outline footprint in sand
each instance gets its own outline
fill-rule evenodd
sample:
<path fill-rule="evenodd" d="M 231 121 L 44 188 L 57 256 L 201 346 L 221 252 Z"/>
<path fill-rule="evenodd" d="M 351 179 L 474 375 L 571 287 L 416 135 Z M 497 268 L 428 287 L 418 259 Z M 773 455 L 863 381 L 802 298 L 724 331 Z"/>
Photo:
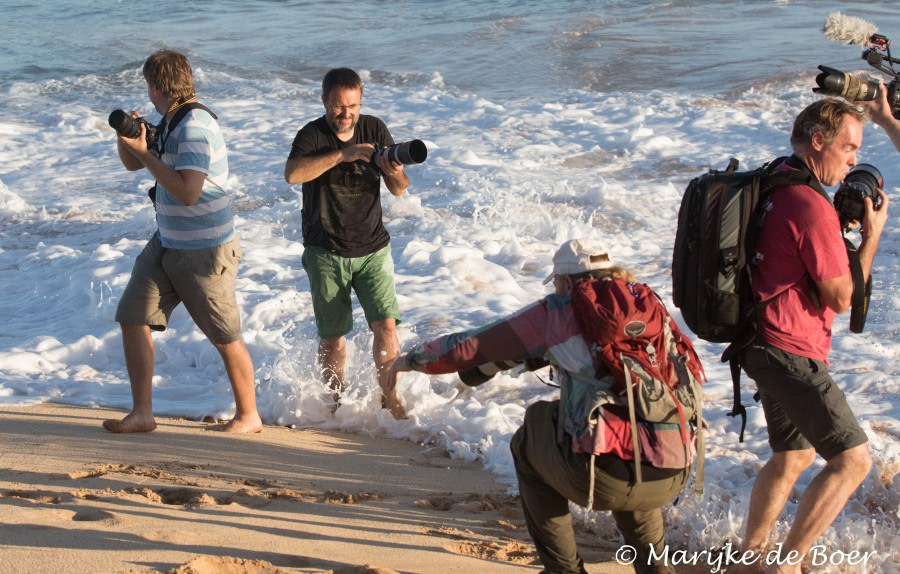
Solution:
<path fill-rule="evenodd" d="M 192 464 L 168 463 L 159 468 L 148 468 L 127 464 L 107 464 L 90 470 L 71 472 L 52 476 L 52 480 L 77 480 L 91 478 L 96 478 L 111 474 L 121 474 L 131 476 L 140 476 L 173 483 L 185 486 L 201 486 L 196 481 L 171 472 L 164 469 L 177 470 L 202 470 L 204 466 Z"/>
<path fill-rule="evenodd" d="M 437 536 L 444 537 L 456 540 L 467 540 L 476 536 L 474 532 L 468 529 L 464 530 L 460 530 L 456 528 L 444 526 L 440 526 L 442 527 L 425 529 L 424 533 L 431 536 Z"/>
<path fill-rule="evenodd" d="M 193 489 L 181 488 L 162 488 L 155 491 L 163 504 L 172 505 L 227 505 L 232 503 L 232 499 L 228 497 L 217 498 L 203 491 Z"/>
<path fill-rule="evenodd" d="M 465 542 L 447 547 L 448 550 L 455 553 L 489 560 L 507 562 L 524 565 L 536 565 L 540 563 L 538 555 L 532 546 L 513 541 L 509 542 L 481 542 Z"/>
<path fill-rule="evenodd" d="M 452 509 L 472 513 L 478 513 L 495 511 L 510 507 L 512 503 L 512 499 L 505 499 L 488 495 L 474 494 L 450 494 L 440 494 L 427 499 L 416 501 L 416 504 L 423 507 L 441 511 L 448 511 Z"/>
<path fill-rule="evenodd" d="M 250 560 L 230 557 L 196 556 L 185 564 L 175 569 L 167 571 L 173 574 L 220 574 L 224 572 L 239 574 L 289 574 L 285 571 L 280 569 L 269 562 L 261 560 Z M 396 571 L 371 565 L 349 566 L 323 572 L 323 574 L 398 574 Z"/>
<path fill-rule="evenodd" d="M 157 531 L 138 534 L 139 537 L 152 542 L 187 544 L 193 543 L 199 539 L 196 533 L 176 529 L 176 530 Z"/>
<path fill-rule="evenodd" d="M 521 530 L 522 527 L 507 520 L 489 520 L 484 523 L 484 527 L 497 528 L 507 531 L 512 531 Z"/>
<path fill-rule="evenodd" d="M 354 494 L 343 491 L 336 491 L 330 490 L 322 492 L 307 490 L 301 490 L 286 488 L 279 488 L 261 492 L 244 489 L 238 493 L 247 496 L 262 496 L 271 500 L 286 500 L 294 502 L 312 502 L 332 504 L 346 504 L 351 505 L 364 502 L 384 500 L 385 496 L 379 493 L 367 492 L 361 492 Z"/>
<path fill-rule="evenodd" d="M 369 565 L 364 565 L 360 566 L 349 566 L 340 568 L 336 570 L 324 572 L 323 574 L 399 574 L 397 571 L 381 567 Z"/>
<path fill-rule="evenodd" d="M 249 487 L 260 488 L 273 488 L 278 487 L 278 482 L 273 480 L 263 479 L 253 479 L 243 478 L 238 480 L 234 481 L 236 484 Z"/>
<path fill-rule="evenodd" d="M 324 492 L 319 499 L 320 502 L 335 504 L 356 504 L 361 502 L 376 501 L 382 500 L 384 496 L 377 493 L 365 492 L 361 492 L 354 495 L 343 491 L 333 491 L 329 490 Z"/>
<path fill-rule="evenodd" d="M 82 509 L 77 511 L 72 518 L 73 521 L 96 522 L 101 522 L 107 525 L 115 525 L 121 523 L 121 520 L 113 513 L 99 509 L 88 508 L 90 509 Z"/>
<path fill-rule="evenodd" d="M 279 568 L 270 562 L 263 560 L 248 560 L 244 558 L 233 558 L 229 556 L 195 556 L 186 563 L 172 570 L 166 570 L 170 574 L 221 574 L 225 572 L 232 574 L 288 574 L 288 572 Z M 308 565 L 306 560 L 285 556 L 286 566 L 291 568 L 304 567 Z M 367 573 L 376 574 L 398 574 L 392 570 L 360 570 L 359 574 Z"/>
<path fill-rule="evenodd" d="M 57 493 L 45 491 L 29 490 L 5 490 L 0 492 L 0 499 L 7 498 L 16 498 L 29 500 L 40 503 L 59 504 L 63 501 L 63 496 Z"/>

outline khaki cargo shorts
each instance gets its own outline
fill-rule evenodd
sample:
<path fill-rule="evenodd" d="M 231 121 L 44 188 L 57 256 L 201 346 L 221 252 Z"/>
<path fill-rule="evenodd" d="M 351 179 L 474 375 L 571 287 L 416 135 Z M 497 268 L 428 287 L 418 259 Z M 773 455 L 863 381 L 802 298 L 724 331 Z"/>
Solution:
<path fill-rule="evenodd" d="M 148 325 L 152 330 L 165 331 L 173 310 L 182 302 L 198 327 L 215 344 L 227 344 L 241 338 L 240 314 L 237 305 L 234 286 L 238 263 L 242 255 L 239 239 L 235 238 L 224 245 L 196 250 L 178 250 L 163 247 L 157 232 L 150 240 L 135 262 L 129 282 L 118 305 L 115 318 L 118 323 L 129 325 Z"/>

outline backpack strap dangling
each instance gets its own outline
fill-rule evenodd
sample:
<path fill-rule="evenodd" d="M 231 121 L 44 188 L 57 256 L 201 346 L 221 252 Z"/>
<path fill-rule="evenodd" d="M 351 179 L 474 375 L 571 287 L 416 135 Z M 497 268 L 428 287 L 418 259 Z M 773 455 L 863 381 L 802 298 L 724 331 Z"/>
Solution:
<path fill-rule="evenodd" d="M 743 442 L 747 418 L 746 409 L 743 405 L 741 399 L 740 379 L 741 377 L 741 366 L 737 355 L 730 357 L 729 362 L 733 385 L 733 394 L 734 400 L 731 412 L 727 413 L 727 416 L 732 417 L 741 416 L 741 426 L 739 436 L 739 442 Z"/>
<path fill-rule="evenodd" d="M 702 413 L 702 399 L 696 404 L 696 421 L 697 431 L 696 445 L 697 455 L 696 471 L 694 485 L 694 491 L 698 494 L 702 494 L 704 490 L 705 453 L 704 423 Z"/>
<path fill-rule="evenodd" d="M 629 421 L 631 426 L 633 447 L 634 451 L 636 484 L 642 484 L 641 454 L 640 453 L 639 428 L 637 422 L 634 402 L 631 373 L 630 369 L 624 359 L 624 354 L 620 354 L 620 359 L 624 370 L 626 391 L 628 405 Z"/>
<path fill-rule="evenodd" d="M 595 475 L 595 467 L 596 455 L 592 452 L 590 455 L 589 485 L 589 490 L 587 504 L 587 510 L 593 510 L 594 494 L 596 473 Z"/>

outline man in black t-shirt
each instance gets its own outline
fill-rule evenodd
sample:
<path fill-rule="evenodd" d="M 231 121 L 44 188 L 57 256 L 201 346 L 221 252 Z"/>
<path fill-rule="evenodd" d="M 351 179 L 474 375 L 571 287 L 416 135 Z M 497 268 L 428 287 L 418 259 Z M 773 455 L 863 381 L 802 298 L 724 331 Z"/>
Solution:
<path fill-rule="evenodd" d="M 303 265 L 309 276 L 315 316 L 320 340 L 318 357 L 325 381 L 336 394 L 345 389 L 344 368 L 346 360 L 345 335 L 352 330 L 351 290 L 356 293 L 374 335 L 373 352 L 379 383 L 384 393 L 384 404 L 397 419 L 406 416 L 395 389 L 388 391 L 389 367 L 400 351 L 396 331 L 399 315 L 393 279 L 393 267 L 388 234 L 383 225 L 380 197 L 381 175 L 390 193 L 396 196 L 404 195 L 409 182 L 402 165 L 380 156 L 374 165 L 369 161 L 376 149 L 393 145 L 393 139 L 384 122 L 373 116 L 361 115 L 362 81 L 356 72 L 346 67 L 329 70 L 323 80 L 322 93 L 325 115 L 305 125 L 296 135 L 285 168 L 285 180 L 291 184 L 302 183 L 302 230 L 304 241 Z"/>

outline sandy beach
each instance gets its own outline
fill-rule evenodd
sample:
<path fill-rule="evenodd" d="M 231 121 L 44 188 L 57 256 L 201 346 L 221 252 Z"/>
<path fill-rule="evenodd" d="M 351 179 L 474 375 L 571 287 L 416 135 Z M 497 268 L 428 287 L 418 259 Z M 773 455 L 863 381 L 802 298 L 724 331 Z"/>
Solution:
<path fill-rule="evenodd" d="M 33 407 L 0 407 L 0 573 L 212 573 L 329 572 L 504 573 L 541 571 L 518 502 L 478 464 L 452 460 L 442 450 L 409 442 L 337 432 L 267 426 L 261 435 L 236 436 L 206 431 L 204 423 L 158 417 L 159 429 L 146 435 L 113 435 L 100 428 L 103 419 L 123 416 L 119 411 L 44 403 Z M 631 572 L 610 560 L 619 542 L 583 532 L 578 541 L 590 573 Z"/>

